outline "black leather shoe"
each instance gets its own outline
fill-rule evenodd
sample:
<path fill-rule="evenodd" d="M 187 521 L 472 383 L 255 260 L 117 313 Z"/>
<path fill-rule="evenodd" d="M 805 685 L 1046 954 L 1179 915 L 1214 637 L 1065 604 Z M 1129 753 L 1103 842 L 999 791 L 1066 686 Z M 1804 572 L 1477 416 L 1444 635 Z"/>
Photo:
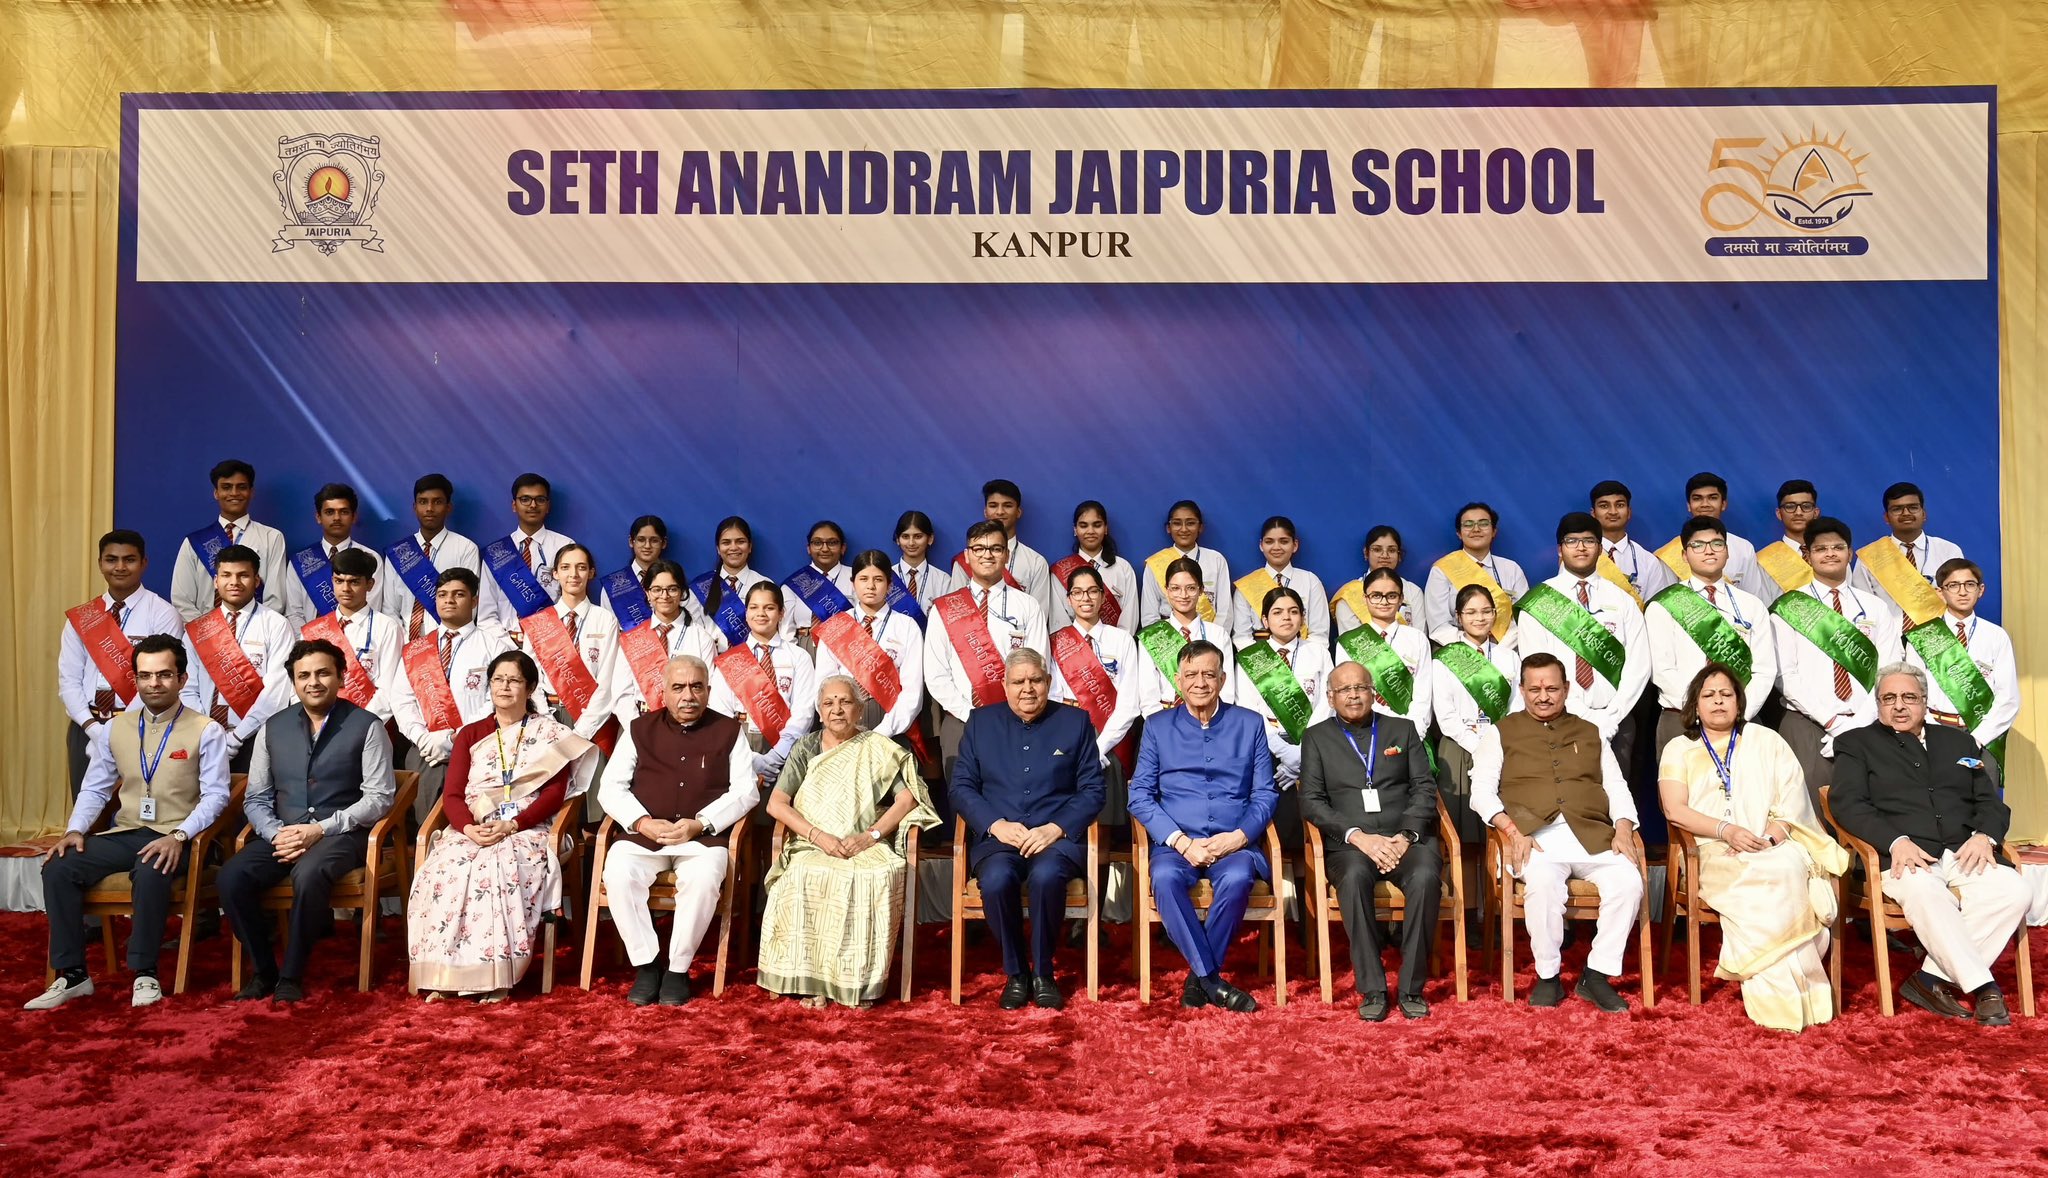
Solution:
<path fill-rule="evenodd" d="M 1628 1009 L 1626 1001 L 1613 989 L 1610 979 L 1604 974 L 1589 968 L 1583 972 L 1574 989 L 1575 995 L 1592 1003 L 1604 1013 L 1625 1013 Z"/>
<path fill-rule="evenodd" d="M 265 999 L 271 996 L 277 986 L 277 979 L 258 975 L 248 979 L 234 996 L 234 1001 L 249 1001 Z"/>
<path fill-rule="evenodd" d="M 1420 997 L 1410 996 L 1400 998 L 1397 1004 L 1404 1018 L 1411 1020 L 1420 1020 L 1428 1017 L 1430 1013 L 1430 1008 L 1427 1002 Z"/>
<path fill-rule="evenodd" d="M 1202 987 L 1199 977 L 1190 973 L 1184 986 L 1181 1003 L 1184 1008 L 1194 1009 L 1208 1005 L 1209 1000 L 1206 990 Z"/>
<path fill-rule="evenodd" d="M 663 978 L 663 969 L 657 962 L 637 967 L 635 981 L 627 996 L 629 1003 L 637 1007 L 643 1007 L 654 1003 L 658 997 Z"/>
<path fill-rule="evenodd" d="M 1899 986 L 1899 997 L 1905 1001 L 1943 1017 L 1962 1019 L 1968 1019 L 1973 1016 L 1959 1001 L 1950 987 L 1938 979 L 1929 978 L 1923 972 L 1916 972 Z"/>
<path fill-rule="evenodd" d="M 1565 995 L 1560 977 L 1538 978 L 1529 1000 L 1529 1005 L 1533 1007 L 1556 1007 L 1562 1004 Z"/>
<path fill-rule="evenodd" d="M 284 1004 L 295 1004 L 305 999 L 302 983 L 299 979 L 282 977 L 277 980 L 272 995 L 273 1002 Z"/>
<path fill-rule="evenodd" d="M 680 1006 L 688 1002 L 693 995 L 687 973 L 675 972 L 664 972 L 659 985 L 658 1000 L 660 1005 L 669 1007 Z"/>
<path fill-rule="evenodd" d="M 1008 1011 L 1020 1010 L 1031 1001 L 1033 990 L 1032 985 L 1033 979 L 1029 974 L 1009 976 L 1002 992 L 999 1003 L 1001 1009 Z"/>
<path fill-rule="evenodd" d="M 2001 991 L 1994 985 L 1987 985 L 1975 995 L 1975 1021 L 1982 1026 L 2011 1026 L 2011 1017 Z"/>
<path fill-rule="evenodd" d="M 1259 1008 L 1256 1000 L 1249 994 L 1233 986 L 1226 981 L 1219 980 L 1212 988 L 1208 988 L 1208 997 L 1213 1004 L 1238 1013 L 1253 1013 Z"/>
<path fill-rule="evenodd" d="M 1034 977 L 1032 984 L 1032 1001 L 1035 1006 L 1044 1009 L 1058 1010 L 1064 1008 L 1064 996 L 1054 980 L 1049 977 Z"/>
<path fill-rule="evenodd" d="M 1388 1016 L 1387 996 L 1383 993 L 1370 993 L 1363 996 L 1358 1008 L 1358 1016 L 1362 1021 L 1373 1022 L 1384 1022 Z"/>

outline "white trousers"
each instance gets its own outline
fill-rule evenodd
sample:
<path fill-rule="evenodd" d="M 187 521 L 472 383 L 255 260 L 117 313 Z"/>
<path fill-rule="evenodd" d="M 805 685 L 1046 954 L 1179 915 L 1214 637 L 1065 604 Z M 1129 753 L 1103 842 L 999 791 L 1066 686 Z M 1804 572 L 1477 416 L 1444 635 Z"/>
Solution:
<path fill-rule="evenodd" d="M 612 918 L 630 961 L 636 968 L 654 962 L 660 947 L 648 903 L 649 890 L 661 871 L 672 870 L 675 876 L 675 911 L 669 946 L 669 971 L 686 974 L 703 937 L 717 913 L 729 862 L 728 849 L 691 843 L 651 850 L 621 839 L 608 846 L 603 877 Z"/>
<path fill-rule="evenodd" d="M 1586 850 L 1562 819 L 1537 832 L 1529 860 L 1519 875 L 1526 882 L 1525 921 L 1539 978 L 1557 977 L 1561 967 L 1561 952 L 1570 879 L 1588 879 L 1598 890 L 1601 905 L 1586 966 L 1610 977 L 1621 972 L 1623 956 L 1640 911 L 1644 886 L 1638 866 L 1612 849 L 1595 855 Z"/>
<path fill-rule="evenodd" d="M 1929 973 L 1951 982 L 1969 994 L 1992 980 L 1990 966 L 1998 957 L 2026 914 L 2030 894 L 2018 871 L 1998 863 L 1973 876 L 1958 868 L 1955 852 L 1944 852 L 1938 864 L 1895 878 L 1887 870 L 1882 881 L 1882 894 L 1899 904 L 1928 954 L 1925 967 Z M 1960 891 L 1960 900 L 1949 888 Z"/>

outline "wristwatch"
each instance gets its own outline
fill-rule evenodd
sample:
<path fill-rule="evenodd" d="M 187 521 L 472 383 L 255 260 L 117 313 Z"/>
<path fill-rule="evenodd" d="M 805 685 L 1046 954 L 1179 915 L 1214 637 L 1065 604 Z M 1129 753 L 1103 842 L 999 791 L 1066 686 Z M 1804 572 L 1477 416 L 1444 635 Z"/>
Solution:
<path fill-rule="evenodd" d="M 181 844 L 189 841 L 189 836 L 184 830 L 180 829 L 171 833 L 172 838 Z"/>
<path fill-rule="evenodd" d="M 1408 830 L 1402 830 L 1397 833 L 1406 839 L 1411 846 L 1418 845 L 1421 840 L 1419 832 Z"/>
<path fill-rule="evenodd" d="M 878 843 L 884 841 L 883 837 L 878 828 L 871 828 L 865 833 L 873 840 Z"/>

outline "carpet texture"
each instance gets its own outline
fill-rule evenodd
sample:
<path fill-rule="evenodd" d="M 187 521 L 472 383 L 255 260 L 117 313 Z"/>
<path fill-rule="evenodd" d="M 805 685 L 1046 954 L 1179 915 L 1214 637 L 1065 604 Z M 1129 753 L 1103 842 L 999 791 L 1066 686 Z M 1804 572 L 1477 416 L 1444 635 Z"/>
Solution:
<path fill-rule="evenodd" d="M 992 948 L 976 945 L 964 1008 L 946 1002 L 946 932 L 921 932 L 915 1002 L 868 1011 L 806 1011 L 743 983 L 711 999 L 708 959 L 700 959 L 697 999 L 683 1009 L 629 1008 L 625 967 L 605 969 L 593 994 L 566 984 L 542 998 L 531 980 L 507 1005 L 425 1004 L 404 994 L 397 921 L 387 920 L 377 989 L 355 993 L 350 927 L 315 953 L 309 1001 L 293 1010 L 229 1002 L 224 942 L 201 943 L 191 991 L 143 1013 L 127 1007 L 127 978 L 106 978 L 92 950 L 98 995 L 44 1015 L 17 1009 L 43 985 L 44 925 L 39 915 L 0 916 L 5 1036 L 0 1046 L 0 1174 L 330 1175 L 469 1174 L 1441 1174 L 1506 1175 L 1701 1173 L 2048 1174 L 2048 1078 L 2032 1058 L 2048 1048 L 2048 1022 L 2018 1016 L 2014 1028 L 1988 1031 L 1907 1008 L 1893 1020 L 1879 1017 L 1866 943 L 1851 945 L 1847 1016 L 1796 1037 L 1753 1027 L 1731 985 L 1710 982 L 1703 1008 L 1688 1006 L 1678 969 L 1646 1015 L 1627 976 L 1631 1015 L 1606 1017 L 1577 999 L 1548 1012 L 1502 1004 L 1496 980 L 1475 968 L 1472 1003 L 1456 1005 L 1446 980 L 1432 983 L 1433 1018 L 1362 1025 L 1341 964 L 1337 1006 L 1323 1006 L 1313 981 L 1296 978 L 1285 1010 L 1272 1008 L 1270 983 L 1251 987 L 1263 1006 L 1254 1016 L 1178 1008 L 1182 968 L 1158 976 L 1152 1006 L 1137 1005 L 1124 928 L 1105 957 L 1103 1003 L 1071 993 L 1066 1012 L 999 1012 Z M 1232 972 L 1249 986 L 1255 957 L 1249 937 L 1232 957 Z M 1568 978 L 1584 955 L 1584 937 L 1566 954 Z"/>

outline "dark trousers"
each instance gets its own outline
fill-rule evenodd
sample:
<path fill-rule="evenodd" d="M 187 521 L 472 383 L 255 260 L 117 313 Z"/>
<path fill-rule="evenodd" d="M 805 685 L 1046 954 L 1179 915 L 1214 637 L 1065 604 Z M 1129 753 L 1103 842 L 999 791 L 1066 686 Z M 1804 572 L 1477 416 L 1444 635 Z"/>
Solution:
<path fill-rule="evenodd" d="M 1049 979 L 1054 976 L 1054 953 L 1063 927 L 1068 882 L 1080 877 L 1085 867 L 1085 850 L 1064 838 L 1028 860 L 1007 845 L 993 851 L 975 867 L 988 923 L 1001 949 L 1005 974 L 1014 977 L 1030 974 Z M 1026 953 L 1024 899 L 1029 898 L 1030 937 L 1028 963 Z"/>
<path fill-rule="evenodd" d="M 1437 928 L 1441 897 L 1440 883 L 1441 855 L 1433 840 L 1411 847 L 1391 873 L 1382 873 L 1371 859 L 1348 843 L 1326 845 L 1326 859 L 1338 896 L 1355 976 L 1354 984 L 1361 996 L 1387 991 L 1373 897 L 1374 886 L 1384 878 L 1400 889 L 1406 901 L 1400 936 L 1400 964 L 1397 997 L 1420 997 L 1428 974 L 1428 950 Z"/>
<path fill-rule="evenodd" d="M 258 977 L 302 978 L 312 942 L 323 933 L 332 915 L 328 897 L 335 880 L 365 865 L 369 832 L 353 831 L 324 837 L 298 859 L 289 863 L 278 860 L 268 839 L 253 838 L 224 865 L 218 877 L 219 894 L 234 933 L 251 954 Z M 288 934 L 282 965 L 277 961 L 266 913 L 262 906 L 263 895 L 289 876 L 294 892 L 287 922 Z"/>
<path fill-rule="evenodd" d="M 90 740 L 84 731 L 75 723 L 67 723 L 66 746 L 71 796 L 75 799 L 81 790 L 83 778 L 89 765 Z"/>
<path fill-rule="evenodd" d="M 110 875 L 129 872 L 132 883 L 133 925 L 127 948 L 127 965 L 134 971 L 155 971 L 177 877 L 189 866 L 181 854 L 179 865 L 168 875 L 137 859 L 141 849 L 161 836 L 147 828 L 88 836 L 83 850 L 45 860 L 42 869 L 45 907 L 49 926 L 51 967 L 60 972 L 85 967 L 86 935 L 83 914 L 84 893 Z"/>
<path fill-rule="evenodd" d="M 941 779 L 929 788 L 932 804 L 942 821 L 939 830 L 948 832 L 953 828 L 955 811 L 950 799 L 950 786 L 960 746 L 964 736 L 965 723 L 942 709 L 939 716 L 938 733 L 942 772 Z"/>

